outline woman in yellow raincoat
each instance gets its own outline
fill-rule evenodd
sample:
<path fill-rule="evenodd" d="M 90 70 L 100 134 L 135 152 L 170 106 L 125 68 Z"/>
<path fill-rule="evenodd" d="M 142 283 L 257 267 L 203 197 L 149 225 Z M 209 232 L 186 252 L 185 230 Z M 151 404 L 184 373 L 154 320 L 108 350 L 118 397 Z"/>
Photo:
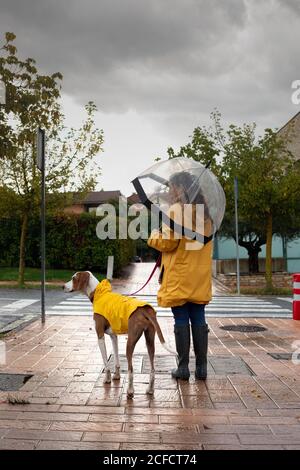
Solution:
<path fill-rule="evenodd" d="M 190 376 L 189 367 L 190 335 L 190 322 L 196 361 L 195 378 L 201 380 L 205 380 L 207 376 L 208 327 L 205 320 L 205 306 L 211 300 L 212 294 L 212 240 L 208 241 L 205 245 L 196 240 L 191 240 L 183 236 L 179 237 L 176 233 L 164 224 L 161 231 L 156 230 L 152 232 L 148 241 L 148 245 L 162 253 L 161 270 L 160 276 L 161 284 L 158 294 L 158 304 L 163 307 L 171 307 L 175 322 L 174 328 L 176 347 L 178 355 L 178 368 L 172 371 L 173 378 L 188 380 Z M 182 224 L 183 211 L 182 211 L 185 191 L 194 183 L 190 174 L 181 172 L 171 178 L 169 188 L 169 195 L 173 203 L 170 209 L 169 217 Z M 204 210 L 204 235 L 208 237 L 212 235 L 212 224 L 203 195 L 199 192 L 192 207 L 189 229 L 194 229 L 195 224 L 194 217 L 196 204 L 203 204 Z M 186 227 L 187 222 L 185 217 L 184 222 Z"/>

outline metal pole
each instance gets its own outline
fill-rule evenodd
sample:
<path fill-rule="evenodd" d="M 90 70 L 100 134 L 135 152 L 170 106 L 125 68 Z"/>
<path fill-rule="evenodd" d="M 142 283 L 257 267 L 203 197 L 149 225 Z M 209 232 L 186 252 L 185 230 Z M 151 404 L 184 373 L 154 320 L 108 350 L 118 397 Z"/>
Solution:
<path fill-rule="evenodd" d="M 286 238 L 283 234 L 282 239 L 282 245 L 283 255 L 284 267 L 284 271 L 286 272 L 288 271 L 287 266 L 287 245 Z"/>
<path fill-rule="evenodd" d="M 37 143 L 37 165 L 41 172 L 41 319 L 43 325 L 45 322 L 45 277 L 46 279 L 45 272 L 45 226 L 45 131 L 39 128 L 38 130 Z"/>
<path fill-rule="evenodd" d="M 238 180 L 236 176 L 234 179 L 234 186 L 235 206 L 235 219 L 236 239 L 236 262 L 237 282 L 237 294 L 240 295 L 240 272 L 239 251 L 239 245 L 238 240 L 239 242 L 238 222 Z"/>
<path fill-rule="evenodd" d="M 45 271 L 45 216 L 45 133 L 43 133 L 43 157 L 42 161 L 43 161 L 42 173 L 41 196 L 41 315 L 42 323 L 45 323 L 45 282 L 46 278 Z"/>

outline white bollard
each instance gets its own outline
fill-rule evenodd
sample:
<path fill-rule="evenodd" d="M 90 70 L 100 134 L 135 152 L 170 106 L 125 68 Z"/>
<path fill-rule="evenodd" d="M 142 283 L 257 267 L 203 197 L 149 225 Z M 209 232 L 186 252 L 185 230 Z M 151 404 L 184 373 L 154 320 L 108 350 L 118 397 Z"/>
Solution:
<path fill-rule="evenodd" d="M 298 273 L 293 275 L 293 319 L 296 320 L 300 320 L 300 274 Z"/>
<path fill-rule="evenodd" d="M 113 278 L 113 270 L 114 260 L 114 256 L 108 256 L 107 267 L 107 273 L 106 277 L 108 280 L 112 280 Z"/>

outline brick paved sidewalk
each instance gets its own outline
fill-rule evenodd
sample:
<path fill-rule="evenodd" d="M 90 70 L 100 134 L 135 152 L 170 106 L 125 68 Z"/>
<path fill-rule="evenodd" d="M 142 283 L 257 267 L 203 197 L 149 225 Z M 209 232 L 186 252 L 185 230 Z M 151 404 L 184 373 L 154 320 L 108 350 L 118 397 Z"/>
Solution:
<path fill-rule="evenodd" d="M 8 404 L 6 391 L 0 394 L 0 449 L 190 449 L 300 449 L 300 365 L 294 365 L 291 360 L 279 360 L 272 357 L 268 353 L 291 353 L 293 340 L 300 339 L 300 324 L 291 320 L 271 320 L 211 319 L 209 346 L 210 352 L 209 377 L 206 383 L 192 380 L 188 383 L 178 382 L 170 378 L 169 372 L 174 363 L 174 358 L 165 354 L 157 343 L 157 375 L 155 396 L 151 399 L 145 395 L 148 369 L 143 338 L 137 345 L 135 357 L 135 384 L 136 394 L 134 400 L 127 400 L 124 371 L 120 383 L 102 386 L 102 364 L 91 317 L 49 317 L 44 328 L 38 321 L 29 325 L 21 331 L 6 337 L 7 355 L 7 364 L 0 367 L 0 372 L 34 374 L 18 392 L 9 392 L 10 398 L 24 399 L 30 404 Z M 264 332 L 248 333 L 225 331 L 219 328 L 225 324 L 233 325 L 237 323 L 245 325 L 250 323 L 267 328 Z M 173 343 L 172 320 L 164 317 L 160 322 L 165 336 Z M 126 339 L 123 335 L 120 342 L 120 352 L 124 355 Z"/>

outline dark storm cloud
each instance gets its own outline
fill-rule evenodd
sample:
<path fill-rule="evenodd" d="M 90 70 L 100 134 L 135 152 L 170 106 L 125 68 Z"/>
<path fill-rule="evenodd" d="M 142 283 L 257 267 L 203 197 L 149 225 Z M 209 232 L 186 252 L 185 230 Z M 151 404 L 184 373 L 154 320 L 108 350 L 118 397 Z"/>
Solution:
<path fill-rule="evenodd" d="M 147 106 L 154 100 L 160 102 L 160 90 L 170 89 L 168 94 L 181 92 L 181 81 L 190 76 L 201 76 L 206 77 L 222 72 L 231 65 L 221 57 L 216 56 L 221 43 L 233 40 L 237 30 L 243 26 L 246 14 L 244 3 L 240 0 L 219 1 L 169 0 L 148 2 L 139 0 L 119 1 L 33 1 L 1 0 L 1 30 L 13 30 L 17 35 L 21 51 L 36 58 L 47 71 L 58 70 L 64 74 L 68 92 L 84 96 L 90 94 L 93 89 L 107 109 L 142 106 L 144 99 Z M 166 104 L 162 99 L 162 107 Z"/>
<path fill-rule="evenodd" d="M 292 10 L 293 12 L 298 14 L 299 16 L 300 14 L 300 5 L 299 0 L 279 0 L 279 1 L 282 5 L 283 6 Z"/>
<path fill-rule="evenodd" d="M 209 0 L 97 0 L 23 0 L 0 0 L 1 12 L 0 23 L 1 31 L 11 31 L 16 32 L 20 51 L 25 55 L 34 57 L 46 72 L 61 71 L 64 76 L 64 91 L 83 103 L 92 98 L 104 112 L 122 112 L 132 108 L 142 112 L 165 114 L 207 113 L 216 106 L 224 109 L 235 119 L 279 112 L 283 101 L 288 101 L 290 82 L 298 77 L 299 63 L 297 50 L 300 38 L 297 15 L 299 2 L 291 0 Z"/>

